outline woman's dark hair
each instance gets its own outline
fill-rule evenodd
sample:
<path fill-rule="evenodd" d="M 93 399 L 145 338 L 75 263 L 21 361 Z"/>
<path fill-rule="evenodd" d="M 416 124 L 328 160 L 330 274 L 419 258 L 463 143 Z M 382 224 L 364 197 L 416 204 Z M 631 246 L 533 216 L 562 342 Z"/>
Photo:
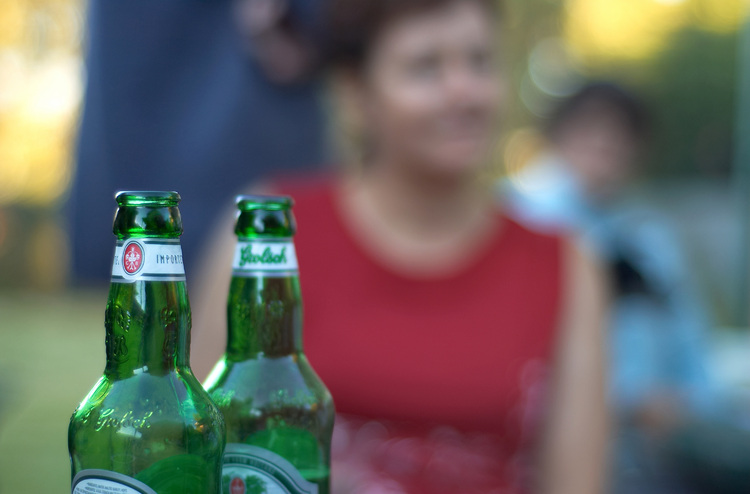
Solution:
<path fill-rule="evenodd" d="M 374 42 L 384 27 L 394 20 L 410 15 L 432 10 L 458 2 L 472 1 L 494 11 L 499 0 L 328 0 L 326 9 L 325 32 L 326 60 L 331 66 L 353 69 L 359 69 L 364 65 Z"/>
<path fill-rule="evenodd" d="M 637 96 L 617 84 L 609 82 L 597 82 L 588 84 L 562 103 L 553 114 L 547 125 L 546 131 L 548 136 L 554 139 L 565 125 L 574 119 L 593 110 L 604 110 L 612 113 L 622 121 L 635 138 L 642 141 L 647 139 L 650 131 L 650 119 L 647 108 Z"/>

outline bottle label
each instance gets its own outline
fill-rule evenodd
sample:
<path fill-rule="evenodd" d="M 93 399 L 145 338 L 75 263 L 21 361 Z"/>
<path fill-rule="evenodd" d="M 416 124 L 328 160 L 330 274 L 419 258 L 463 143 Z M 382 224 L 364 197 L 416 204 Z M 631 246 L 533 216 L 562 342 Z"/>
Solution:
<path fill-rule="evenodd" d="M 273 276 L 282 277 L 298 275 L 298 266 L 295 248 L 293 243 L 289 238 L 278 241 L 238 241 L 235 252 L 233 263 L 233 275 L 246 277 L 259 276 Z"/>
<path fill-rule="evenodd" d="M 72 494 L 157 494 L 154 490 L 141 482 L 127 476 L 113 472 L 104 470 L 83 470 L 74 477 L 72 485 Z"/>
<path fill-rule="evenodd" d="M 222 479 L 222 494 L 250 494 L 260 492 L 270 494 L 318 494 L 318 486 L 305 480 L 292 464 L 280 456 L 263 448 L 241 444 L 227 444 L 223 460 Z"/>
<path fill-rule="evenodd" d="M 131 283 L 137 281 L 185 281 L 185 275 L 182 252 L 179 240 L 175 239 L 146 239 L 141 238 L 118 241 L 115 251 L 112 274 L 112 282 L 123 283 Z"/>

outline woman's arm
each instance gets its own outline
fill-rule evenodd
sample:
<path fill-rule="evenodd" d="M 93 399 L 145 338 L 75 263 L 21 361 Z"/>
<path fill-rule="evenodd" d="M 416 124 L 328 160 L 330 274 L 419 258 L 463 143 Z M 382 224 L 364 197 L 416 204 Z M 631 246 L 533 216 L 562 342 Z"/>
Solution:
<path fill-rule="evenodd" d="M 191 352 L 191 367 L 196 377 L 203 382 L 226 349 L 227 333 L 227 301 L 232 275 L 232 265 L 237 239 L 234 233 L 236 208 L 222 213 L 216 226 L 211 233 L 211 240 L 206 242 L 197 276 L 192 306 L 193 322 Z M 258 182 L 244 189 L 243 194 L 275 194 L 274 188 L 267 182 Z"/>
<path fill-rule="evenodd" d="M 570 242 L 564 248 L 563 311 L 552 384 L 552 393 L 545 438 L 542 451 L 541 492 L 545 494 L 598 494 L 604 491 L 608 462 L 609 415 L 606 400 L 606 367 L 604 334 L 607 318 L 609 292 L 603 271 L 581 250 Z"/>
<path fill-rule="evenodd" d="M 212 241 L 207 243 L 197 274 L 192 306 L 193 319 L 191 353 L 191 368 L 198 379 L 203 382 L 210 371 L 225 351 L 227 334 L 226 311 L 232 268 L 232 262 L 236 240 L 233 234 L 234 218 L 230 212 L 226 211 L 221 220 L 212 233 Z"/>

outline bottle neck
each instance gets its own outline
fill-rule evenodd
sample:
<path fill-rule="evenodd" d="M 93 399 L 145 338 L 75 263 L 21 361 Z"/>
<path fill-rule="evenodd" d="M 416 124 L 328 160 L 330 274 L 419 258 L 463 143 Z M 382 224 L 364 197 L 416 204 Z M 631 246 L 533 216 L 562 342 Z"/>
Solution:
<path fill-rule="evenodd" d="M 234 362 L 263 357 L 279 357 L 302 353 L 302 306 L 296 256 L 292 239 L 287 238 L 241 239 L 237 243 L 233 266 L 233 277 L 231 282 L 227 308 L 228 324 L 227 359 Z"/>
<path fill-rule="evenodd" d="M 191 319 L 180 244 L 178 239 L 133 238 L 118 241 L 113 264 L 112 281 L 105 316 L 107 362 L 105 372 L 110 377 L 122 379 L 141 373 L 161 374 L 175 370 L 189 369 L 189 351 Z"/>

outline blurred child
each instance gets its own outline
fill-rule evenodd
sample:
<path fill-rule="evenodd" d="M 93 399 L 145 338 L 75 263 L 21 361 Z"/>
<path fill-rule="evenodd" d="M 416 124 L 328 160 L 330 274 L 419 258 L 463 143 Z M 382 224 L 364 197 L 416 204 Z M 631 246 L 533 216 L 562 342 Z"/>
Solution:
<path fill-rule="evenodd" d="M 667 469 L 658 453 L 666 437 L 694 416 L 706 413 L 712 407 L 709 381 L 703 365 L 705 334 L 709 324 L 704 305 L 692 286 L 690 269 L 677 239 L 667 222 L 632 196 L 629 186 L 636 174 L 648 134 L 648 119 L 643 105 L 630 93 L 611 83 L 596 83 L 587 86 L 560 106 L 547 127 L 548 150 L 518 176 L 504 183 L 502 194 L 513 216 L 529 227 L 545 232 L 571 231 L 580 233 L 607 263 L 615 289 L 615 299 L 609 330 L 611 398 L 620 423 L 614 482 L 614 493 L 679 493 L 688 491 Z"/>

